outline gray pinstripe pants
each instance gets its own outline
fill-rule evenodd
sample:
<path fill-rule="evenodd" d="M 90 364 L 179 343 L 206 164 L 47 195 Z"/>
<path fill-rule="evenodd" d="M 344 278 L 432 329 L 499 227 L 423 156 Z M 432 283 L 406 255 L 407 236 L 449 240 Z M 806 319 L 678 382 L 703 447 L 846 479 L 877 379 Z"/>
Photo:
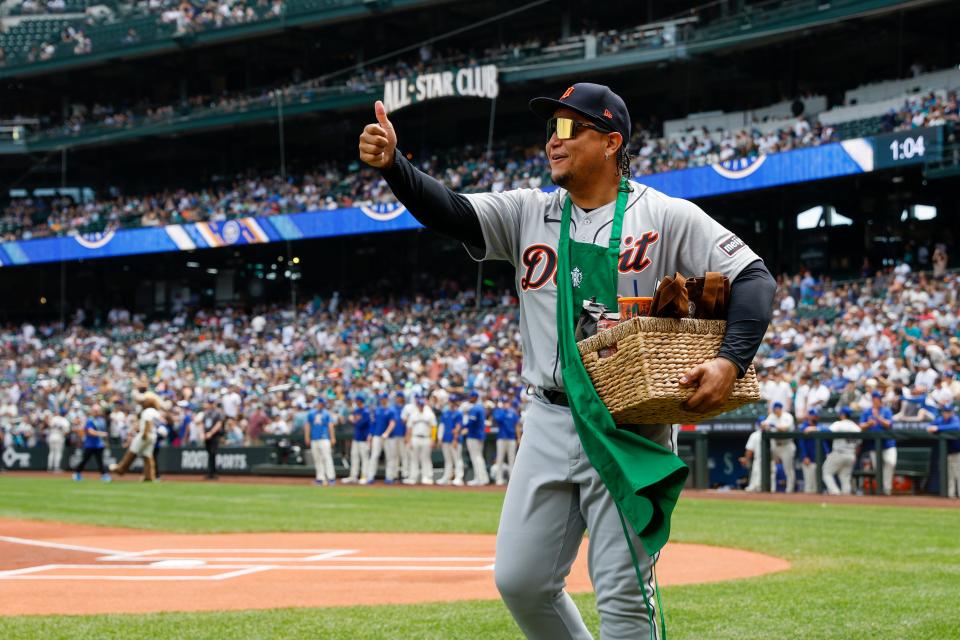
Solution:
<path fill-rule="evenodd" d="M 525 419 L 523 436 L 503 506 L 496 544 L 495 580 L 502 598 L 527 638 L 540 640 L 587 639 L 592 638 L 570 596 L 563 589 L 586 529 L 591 533 L 588 554 L 589 573 L 596 595 L 603 640 L 658 638 L 656 627 L 651 630 L 650 618 L 656 615 L 651 559 L 645 556 L 639 537 L 632 535 L 645 585 L 641 590 L 614 501 L 582 450 L 569 408 L 534 400 Z M 654 427 L 657 442 L 670 447 L 671 431 L 669 426 Z"/>

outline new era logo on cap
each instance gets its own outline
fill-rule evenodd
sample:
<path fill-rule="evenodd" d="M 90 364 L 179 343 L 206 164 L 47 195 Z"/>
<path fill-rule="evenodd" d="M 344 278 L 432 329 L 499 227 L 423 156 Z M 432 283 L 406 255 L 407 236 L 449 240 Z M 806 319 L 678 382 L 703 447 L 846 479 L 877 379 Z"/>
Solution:
<path fill-rule="evenodd" d="M 603 116 L 609 119 L 613 119 L 613 116 L 609 109 L 604 109 Z"/>
<path fill-rule="evenodd" d="M 567 88 L 560 98 L 560 100 L 564 100 L 568 98 L 574 91 L 574 87 L 572 86 Z"/>

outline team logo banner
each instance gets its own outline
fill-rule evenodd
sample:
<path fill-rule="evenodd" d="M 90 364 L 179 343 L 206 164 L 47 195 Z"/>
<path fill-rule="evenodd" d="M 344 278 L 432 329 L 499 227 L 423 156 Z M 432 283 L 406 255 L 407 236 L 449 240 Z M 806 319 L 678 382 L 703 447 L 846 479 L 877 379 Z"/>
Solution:
<path fill-rule="evenodd" d="M 387 81 L 384 86 L 383 102 L 388 113 L 407 106 L 434 99 L 450 97 L 473 97 L 489 99 L 496 98 L 499 92 L 498 71 L 496 65 L 485 65 L 410 76 Z"/>

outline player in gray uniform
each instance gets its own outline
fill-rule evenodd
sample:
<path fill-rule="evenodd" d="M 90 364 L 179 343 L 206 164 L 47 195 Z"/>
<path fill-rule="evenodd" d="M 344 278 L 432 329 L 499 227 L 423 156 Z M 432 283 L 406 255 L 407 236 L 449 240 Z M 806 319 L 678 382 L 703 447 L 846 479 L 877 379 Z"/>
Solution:
<path fill-rule="evenodd" d="M 469 195 L 456 194 L 412 166 L 396 148 L 396 133 L 380 102 L 374 105 L 378 123 L 368 125 L 359 139 L 360 159 L 379 169 L 398 199 L 426 226 L 462 241 L 476 260 L 506 260 L 515 266 L 519 299 L 524 378 L 534 399 L 525 417 L 523 440 L 504 502 L 497 539 L 495 579 L 501 595 L 526 637 L 548 640 L 591 637 L 573 601 L 563 588 L 586 528 L 590 530 L 589 565 L 604 639 L 660 637 L 654 619 L 652 567 L 656 557 L 639 557 L 643 583 L 639 582 L 614 500 L 583 451 L 564 390 L 558 346 L 557 317 L 557 254 L 562 208 L 568 197 L 572 203 L 571 240 L 607 247 L 621 175 L 628 175 L 630 161 L 622 142 L 630 137 L 630 121 L 624 101 L 607 87 L 582 82 L 567 89 L 559 100 L 537 98 L 530 107 L 548 122 L 546 150 L 554 183 L 562 188 L 550 193 L 532 189 Z M 657 278 L 677 272 L 690 276 L 718 270 L 732 279 L 732 291 L 727 333 L 718 357 L 691 369 L 678 383 L 699 388 L 688 402 L 688 409 L 705 412 L 721 404 L 729 395 L 735 380 L 749 366 L 769 321 L 776 284 L 759 258 L 746 244 L 690 202 L 668 196 L 630 180 L 621 236 L 618 287 L 620 296 L 652 295 Z M 672 444 L 671 425 L 643 425 L 641 434 L 667 448 Z M 636 532 L 630 531 L 634 548 L 642 548 Z"/>

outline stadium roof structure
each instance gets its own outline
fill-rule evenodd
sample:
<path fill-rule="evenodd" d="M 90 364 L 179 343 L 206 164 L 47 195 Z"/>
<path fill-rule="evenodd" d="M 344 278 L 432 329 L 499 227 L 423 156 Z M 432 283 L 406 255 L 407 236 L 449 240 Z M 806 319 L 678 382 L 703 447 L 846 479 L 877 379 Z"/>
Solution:
<path fill-rule="evenodd" d="M 587 56 L 582 44 L 564 51 L 541 51 L 519 60 L 493 62 L 499 66 L 499 83 L 508 86 L 581 74 L 591 75 L 687 60 L 710 53 L 761 46 L 775 40 L 807 33 L 811 29 L 835 25 L 839 22 L 937 3 L 944 0 L 834 0 L 828 3 L 817 0 L 793 0 L 789 2 L 762 2 L 745 6 L 743 11 L 695 26 L 689 36 L 666 46 L 630 49 Z M 197 108 L 171 115 L 167 118 L 129 124 L 122 127 L 91 124 L 72 134 L 58 129 L 31 133 L 24 129 L 18 139 L 0 141 L 0 155 L 24 154 L 120 143 L 147 137 L 178 135 L 240 125 L 256 124 L 276 120 L 279 109 L 287 119 L 306 114 L 364 109 L 384 93 L 382 85 L 356 89 L 341 86 L 295 89 L 263 96 L 240 108 Z M 335 0 L 302 17 L 315 25 L 371 14 L 370 3 L 353 0 Z M 255 23 L 194 34 L 196 43 L 220 41 L 236 28 L 235 38 L 272 33 L 294 26 L 287 14 L 273 26 Z M 377 3 L 377 10 L 424 7 L 442 0 L 395 0 L 389 3 Z M 693 22 L 692 18 L 669 21 L 677 26 Z M 0 67 L 0 77 L 17 69 Z M 193 46 L 193 40 L 182 40 L 178 46 Z M 302 3 L 317 3 L 321 0 L 293 0 Z M 656 28 L 665 22 L 638 26 Z M 168 46 L 155 43 L 149 46 Z"/>
<path fill-rule="evenodd" d="M 218 28 L 178 34 L 173 29 L 162 26 L 156 16 L 137 17 L 85 29 L 91 39 L 97 38 L 97 45 L 92 52 L 82 55 L 57 55 L 46 60 L 25 61 L 19 64 L 8 61 L 6 66 L 0 66 L 0 78 L 26 77 L 169 53 L 189 48 L 197 48 L 220 43 L 262 37 L 296 28 L 311 27 L 358 19 L 372 15 L 392 13 L 405 10 L 422 9 L 465 0 L 283 0 L 284 10 L 280 16 L 224 26 Z M 140 29 L 137 43 L 123 43 L 123 35 L 132 27 Z"/>

